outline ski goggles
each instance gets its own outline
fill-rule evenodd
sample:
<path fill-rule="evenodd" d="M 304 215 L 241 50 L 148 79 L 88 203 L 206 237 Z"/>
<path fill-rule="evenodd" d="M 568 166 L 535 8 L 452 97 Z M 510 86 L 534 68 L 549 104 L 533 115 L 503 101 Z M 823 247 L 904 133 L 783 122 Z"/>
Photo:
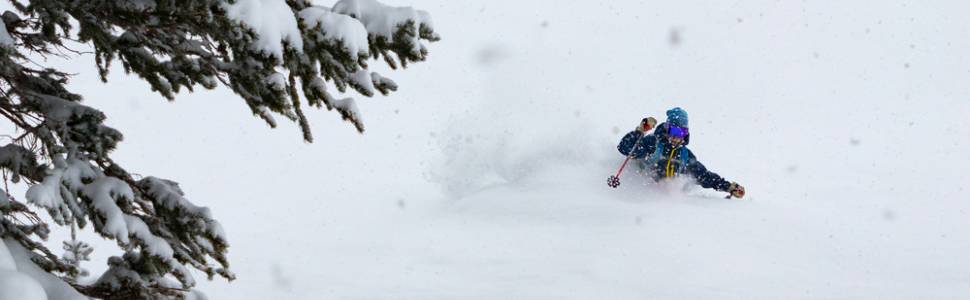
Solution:
<path fill-rule="evenodd" d="M 668 130 L 668 136 L 673 137 L 683 138 L 687 136 L 689 133 L 688 128 L 684 127 L 674 126 L 670 126 Z"/>

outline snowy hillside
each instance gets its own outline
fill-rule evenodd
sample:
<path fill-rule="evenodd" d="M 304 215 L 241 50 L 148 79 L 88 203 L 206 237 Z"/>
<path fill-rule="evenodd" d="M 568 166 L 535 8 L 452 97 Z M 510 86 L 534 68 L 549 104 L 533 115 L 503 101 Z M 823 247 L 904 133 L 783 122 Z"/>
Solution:
<path fill-rule="evenodd" d="M 250 148 L 249 155 L 278 155 L 285 166 L 247 166 L 261 176 L 213 181 L 242 187 L 264 182 L 245 203 L 250 209 L 221 208 L 235 241 L 239 283 L 207 285 L 212 297 L 236 298 L 247 295 L 351 299 L 445 299 L 842 298 L 958 298 L 970 296 L 970 206 L 959 174 L 970 167 L 970 127 L 965 117 L 970 111 L 970 60 L 966 59 L 968 27 L 955 12 L 968 7 L 887 5 L 883 8 L 849 4 L 839 6 L 762 2 L 743 5 L 599 4 L 422 4 L 433 14 L 444 39 L 434 47 L 429 64 L 414 67 L 401 82 L 402 92 L 386 103 L 370 103 L 371 131 L 361 138 L 348 136 L 323 116 L 315 126 L 349 144 L 308 146 L 298 150 Z M 604 181 L 622 162 L 614 144 L 646 114 L 658 116 L 676 104 L 692 113 L 692 149 L 711 170 L 748 186 L 749 196 L 740 202 L 711 191 L 647 188 L 628 176 L 619 190 L 608 189 Z M 267 132 L 241 123 L 257 133 L 242 139 L 283 139 L 296 133 Z M 217 150 L 210 165 L 233 164 L 234 159 Z M 290 172 L 311 176 L 264 181 Z M 165 110 L 185 110 L 186 101 Z M 278 202 L 295 204 L 273 209 Z"/>
<path fill-rule="evenodd" d="M 499 1 L 479 2 L 383 1 L 419 7 L 432 15 L 443 40 L 430 46 L 430 59 L 395 75 L 401 90 L 390 97 L 358 100 L 369 130 L 362 136 L 326 110 L 306 112 L 319 142 L 305 145 L 295 124 L 269 130 L 225 89 L 179 96 L 173 104 L 146 93 L 148 85 L 115 72 L 109 84 L 99 83 L 91 61 L 72 61 L 69 71 L 81 73 L 73 82 L 92 105 L 109 115 L 108 124 L 126 133 L 116 157 L 131 168 L 178 180 L 193 202 L 209 207 L 228 233 L 230 263 L 239 279 L 233 282 L 199 280 L 199 288 L 212 299 L 819 299 L 970 299 L 970 197 L 963 173 L 970 168 L 970 22 L 967 2 L 903 3 L 753 1 L 741 3 Z M 691 149 L 708 168 L 747 187 L 747 198 L 727 200 L 717 191 L 682 188 L 683 182 L 647 186 L 630 172 L 615 191 L 605 185 L 624 158 L 614 149 L 620 138 L 648 114 L 663 120 L 663 112 L 674 105 L 687 109 L 691 119 Z M 98 270 L 113 247 L 96 245 L 91 270 Z M 215 107 L 236 109 L 230 114 L 214 114 Z M 66 233 L 53 234 L 51 245 L 59 244 Z"/>

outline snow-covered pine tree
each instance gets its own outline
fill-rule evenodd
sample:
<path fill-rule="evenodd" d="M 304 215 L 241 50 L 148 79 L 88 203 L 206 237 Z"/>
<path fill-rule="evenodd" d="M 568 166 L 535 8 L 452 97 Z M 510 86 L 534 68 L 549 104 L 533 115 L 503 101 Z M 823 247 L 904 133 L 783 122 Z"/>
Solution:
<path fill-rule="evenodd" d="M 81 95 L 71 92 L 67 85 L 70 75 L 31 59 L 36 57 L 81 55 L 74 47 L 92 48 L 101 79 L 105 82 L 112 62 L 120 62 L 125 72 L 138 75 L 163 97 L 173 100 L 177 93 L 201 86 L 210 90 L 221 83 L 239 95 L 255 115 L 275 127 L 274 114 L 298 123 L 307 142 L 313 139 L 302 109 L 305 105 L 333 109 L 363 133 L 361 117 L 352 98 L 335 99 L 332 88 L 343 94 L 351 90 L 368 97 L 377 93 L 386 94 L 397 89 L 395 82 L 367 69 L 372 60 L 382 60 L 393 69 L 427 59 L 425 42 L 439 39 L 426 12 L 406 7 L 390 7 L 373 0 L 340 0 L 331 8 L 313 5 L 307 0 L 11 0 L 15 11 L 4 11 L 0 28 L 0 114 L 15 130 L 0 149 L 0 168 L 11 183 L 30 186 L 22 201 L 7 193 L 0 194 L 0 238 L 20 244 L 31 253 L 34 264 L 64 279 L 80 273 L 78 262 L 59 257 L 44 245 L 51 228 L 25 203 L 44 209 L 56 225 L 86 227 L 89 223 L 98 234 L 116 241 L 125 254 L 108 260 L 109 269 L 92 285 L 71 284 L 83 295 L 102 299 L 183 298 L 195 283 L 188 269 L 195 268 L 212 277 L 235 278 L 228 268 L 226 236 L 208 209 L 189 202 L 176 182 L 154 177 L 135 177 L 109 156 L 122 137 L 120 132 L 103 124 L 105 114 L 81 103 Z M 84 245 L 70 244 L 69 250 L 84 254 Z"/>
<path fill-rule="evenodd" d="M 62 256 L 62 260 L 73 267 L 71 271 L 67 274 L 65 279 L 70 282 L 75 283 L 81 278 L 89 275 L 88 271 L 81 266 L 82 261 L 90 261 L 90 255 L 94 249 L 87 243 L 77 238 L 76 227 L 74 224 L 70 224 L 71 230 L 71 240 L 63 242 L 63 247 L 64 253 Z"/>

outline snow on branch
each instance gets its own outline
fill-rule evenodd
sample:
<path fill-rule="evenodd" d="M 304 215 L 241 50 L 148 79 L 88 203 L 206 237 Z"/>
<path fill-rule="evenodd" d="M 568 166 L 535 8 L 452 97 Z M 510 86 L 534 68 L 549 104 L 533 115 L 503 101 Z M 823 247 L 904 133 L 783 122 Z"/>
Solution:
<path fill-rule="evenodd" d="M 14 182 L 19 182 L 21 176 L 36 180 L 42 177 L 46 168 L 45 166 L 39 165 L 33 152 L 21 146 L 13 144 L 8 144 L 0 148 L 0 168 L 13 171 L 12 172 Z"/>
<path fill-rule="evenodd" d="M 340 0 L 335 5 L 332 11 L 351 16 L 361 21 L 369 33 L 371 51 L 374 55 L 381 54 L 393 69 L 397 67 L 387 52 L 390 51 L 395 53 L 401 65 L 405 67 L 410 62 L 426 60 L 428 49 L 420 40 L 436 41 L 441 38 L 434 30 L 434 26 L 430 15 L 426 11 L 418 10 L 408 7 L 396 7 L 385 5 L 375 0 Z"/>
<path fill-rule="evenodd" d="M 108 259 L 109 268 L 93 286 L 73 286 L 89 297 L 180 298 L 196 283 L 187 268 L 202 270 L 207 276 L 236 277 L 229 269 L 227 236 L 208 208 L 193 205 L 174 181 L 151 177 L 136 179 L 109 155 L 123 138 L 120 132 L 104 124 L 105 113 L 83 104 L 81 95 L 70 92 L 67 84 L 71 75 L 32 57 L 58 56 L 68 58 L 78 53 L 63 45 L 78 43 L 91 48 L 101 80 L 107 81 L 112 62 L 120 62 L 123 71 L 148 82 L 153 92 L 171 100 L 181 91 L 201 86 L 210 89 L 222 84 L 237 94 L 256 116 L 275 128 L 277 114 L 299 124 L 305 141 L 313 141 L 308 120 L 302 110 L 303 105 L 335 111 L 361 133 L 365 129 L 358 101 L 348 95 L 352 91 L 365 97 L 397 91 L 398 85 L 391 79 L 373 71 L 368 63 L 381 59 L 393 69 L 427 59 L 428 49 L 424 43 L 440 40 L 428 13 L 408 7 L 388 6 L 374 0 L 338 0 L 330 7 L 314 5 L 308 0 L 84 1 L 13 1 L 13 8 L 0 16 L 0 119 L 6 119 L 19 136 L 0 148 L 0 168 L 16 182 L 23 180 L 29 187 L 24 195 L 27 204 L 46 210 L 56 224 L 84 229 L 90 223 L 96 233 L 115 241 L 126 254 Z M 74 252 L 62 259 L 39 241 L 48 239 L 49 226 L 26 205 L 5 192 L 0 195 L 0 236 L 11 238 L 35 255 L 34 264 L 59 276 L 78 274 L 80 262 L 89 249 L 78 243 L 65 244 Z"/>
<path fill-rule="evenodd" d="M 106 237 L 115 239 L 129 253 L 107 273 L 101 275 L 103 282 L 111 283 L 100 287 L 110 289 L 122 286 L 146 291 L 161 281 L 165 274 L 171 274 L 181 282 L 181 288 L 188 289 L 196 283 L 183 263 L 206 272 L 210 277 L 216 274 L 232 279 L 235 275 L 227 270 L 228 262 L 225 254 L 228 244 L 222 226 L 213 218 L 209 208 L 196 206 L 186 199 L 178 184 L 172 181 L 151 177 L 143 178 L 134 187 L 124 180 L 106 175 L 85 160 L 70 156 L 66 158 L 55 156 L 54 164 L 40 183 L 30 186 L 26 195 L 30 203 L 47 209 L 58 224 L 65 224 L 75 220 L 83 229 L 86 219 L 93 223 L 96 231 Z M 157 273 L 141 274 L 119 269 L 124 267 L 139 268 L 144 264 L 153 265 Z M 146 200 L 153 205 L 142 209 L 151 209 L 156 215 L 145 215 L 135 208 L 140 206 L 138 199 Z M 206 263 L 205 255 L 214 258 L 222 266 L 213 266 Z M 139 274 L 140 279 L 133 281 L 125 279 L 132 274 Z M 122 278 L 107 279 L 114 276 L 122 276 Z"/>
<path fill-rule="evenodd" d="M 128 226 L 125 214 L 118 205 L 119 202 L 128 207 L 128 202 L 133 201 L 134 193 L 126 183 L 116 178 L 108 177 L 102 177 L 87 185 L 81 191 L 81 196 L 87 199 L 85 204 L 92 208 L 98 215 L 95 221 L 95 228 L 101 232 L 106 236 L 115 238 L 120 243 L 124 245 L 129 244 L 128 233 Z"/>
<path fill-rule="evenodd" d="M 328 8 L 319 6 L 311 6 L 299 12 L 300 19 L 308 28 L 308 39 L 331 45 L 345 51 L 348 55 L 350 59 L 356 61 L 358 57 L 369 57 L 368 30 L 357 20 L 348 16 L 331 12 Z"/>
<path fill-rule="evenodd" d="M 366 28 L 368 33 L 385 38 L 390 39 L 401 30 L 401 27 L 410 27 L 405 29 L 412 34 L 411 38 L 418 45 L 419 33 L 424 32 L 428 39 L 434 39 L 438 37 L 433 32 L 433 24 L 430 15 L 426 11 L 418 10 L 408 7 L 394 7 L 383 4 L 375 0 L 341 0 L 334 5 L 333 11 L 359 19 Z"/>
<path fill-rule="evenodd" d="M 303 43 L 296 20 L 289 6 L 283 0 L 239 0 L 232 4 L 225 4 L 226 14 L 229 18 L 246 25 L 250 29 L 254 30 L 258 37 L 255 43 L 251 45 L 255 51 L 266 53 L 275 58 L 279 63 L 283 63 L 283 42 L 288 43 L 289 48 L 298 51 L 302 51 Z"/>
<path fill-rule="evenodd" d="M 312 5 L 305 1 L 263 0 L 240 0 L 224 6 L 227 17 L 249 31 L 253 41 L 240 50 L 252 51 L 270 60 L 253 59 L 233 62 L 229 71 L 233 89 L 246 100 L 254 114 L 265 120 L 271 127 L 276 124 L 269 112 L 281 114 L 301 124 L 308 124 L 299 107 L 299 89 L 280 79 L 293 74 L 303 86 L 303 96 L 310 105 L 326 104 L 328 109 L 336 107 L 342 118 L 353 123 L 358 130 L 363 132 L 360 113 L 351 102 L 342 101 L 342 105 L 334 106 L 337 101 L 320 85 L 332 84 L 340 93 L 346 93 L 349 88 L 366 97 L 371 97 L 378 92 L 385 96 L 398 88 L 392 80 L 368 70 L 367 58 L 382 58 L 391 68 L 406 67 L 409 63 L 426 60 L 428 50 L 421 40 L 434 41 L 441 39 L 434 31 L 430 15 L 426 12 L 408 7 L 392 7 L 373 0 L 343 0 L 336 2 L 333 8 Z M 307 141 L 312 139 L 308 126 L 301 126 Z M 277 76 L 276 67 L 283 67 L 288 70 Z M 272 70 L 265 70 L 267 62 L 272 65 Z M 244 81 L 257 84 L 235 84 Z M 289 97 L 294 101 L 281 101 Z"/>

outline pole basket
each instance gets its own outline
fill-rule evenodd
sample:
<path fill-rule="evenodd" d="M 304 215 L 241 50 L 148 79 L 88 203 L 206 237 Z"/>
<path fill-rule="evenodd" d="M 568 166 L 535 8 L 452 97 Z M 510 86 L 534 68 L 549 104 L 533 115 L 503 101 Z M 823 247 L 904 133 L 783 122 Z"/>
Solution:
<path fill-rule="evenodd" d="M 613 188 L 617 188 L 620 184 L 620 182 L 619 177 L 615 176 L 610 176 L 607 180 L 608 187 L 609 186 Z"/>

